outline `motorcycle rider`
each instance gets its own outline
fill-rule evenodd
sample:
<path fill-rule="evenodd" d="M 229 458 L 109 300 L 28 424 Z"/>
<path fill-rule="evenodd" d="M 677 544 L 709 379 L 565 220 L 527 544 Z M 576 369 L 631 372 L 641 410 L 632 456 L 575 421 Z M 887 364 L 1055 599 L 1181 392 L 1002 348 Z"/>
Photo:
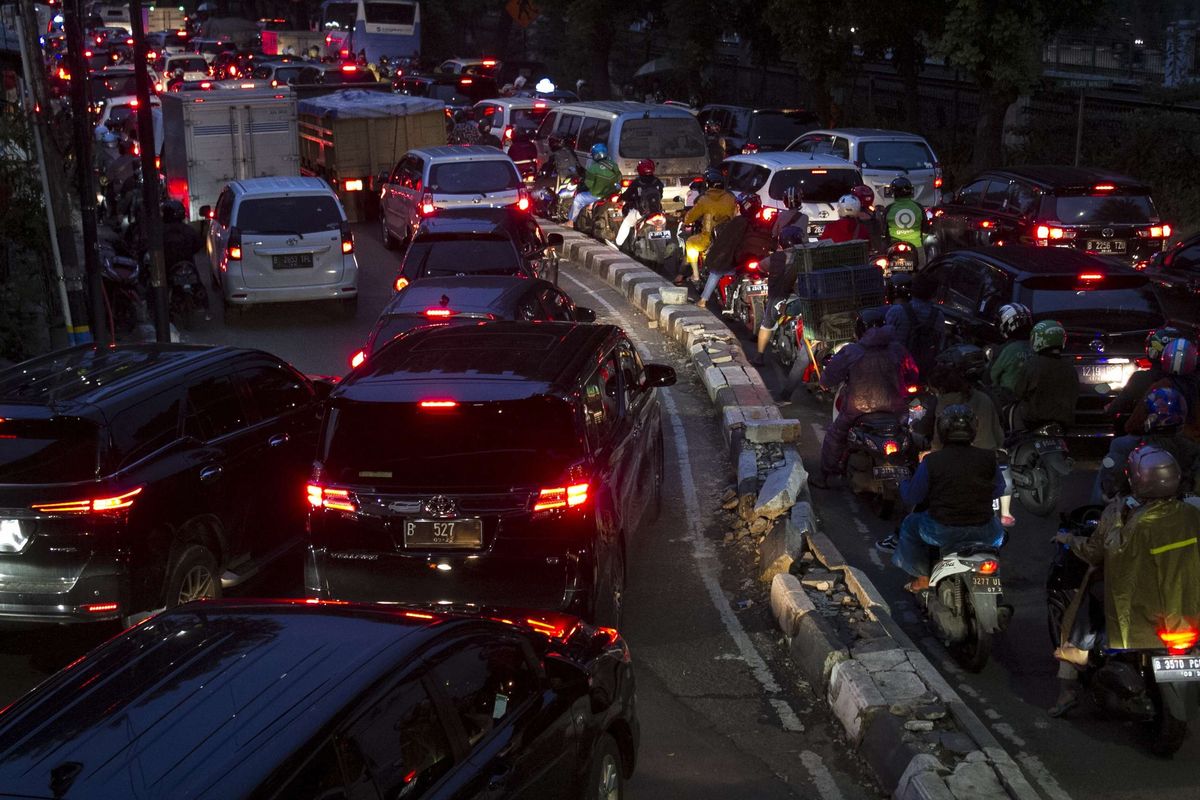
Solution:
<path fill-rule="evenodd" d="M 492 133 L 492 120 L 486 116 L 477 123 L 479 134 L 475 144 L 491 146 L 501 150 L 502 144 L 498 136 Z"/>
<path fill-rule="evenodd" d="M 480 134 L 480 127 L 471 120 L 470 113 L 466 110 L 460 109 L 454 113 L 453 119 L 454 123 L 447 139 L 449 144 L 456 145 L 471 145 L 479 142 Z"/>
<path fill-rule="evenodd" d="M 177 91 L 180 86 L 184 83 L 185 70 L 178 67 L 173 70 L 171 79 L 168 81 L 167 88 L 168 91 Z"/>
<path fill-rule="evenodd" d="M 1032 313 L 1025 305 L 1017 303 L 1008 303 L 998 309 L 999 330 L 1006 340 L 1005 344 L 996 354 L 989 369 L 989 375 L 998 407 L 1005 408 L 1012 405 L 1016 398 L 1015 392 L 1017 379 L 1024 364 L 1033 353 L 1029 338 L 1033 324 Z"/>
<path fill-rule="evenodd" d="M 660 212 L 664 186 L 662 181 L 655 176 L 656 163 L 650 159 L 642 159 L 637 165 L 638 177 L 632 180 L 620 197 L 625 214 L 615 239 L 615 243 L 620 249 L 641 218 Z"/>
<path fill-rule="evenodd" d="M 714 120 L 710 120 L 704 124 L 704 133 L 706 142 L 707 154 L 710 167 L 719 167 L 726 156 L 724 144 L 721 135 L 720 124 Z"/>
<path fill-rule="evenodd" d="M 723 276 L 733 273 L 750 237 L 762 206 L 760 198 L 754 193 L 747 195 L 738 202 L 739 214 L 731 219 L 719 225 L 714 231 L 712 243 L 708 250 L 705 264 L 708 276 L 697 305 L 702 308 L 706 308 L 709 299 Z"/>
<path fill-rule="evenodd" d="M 695 205 L 686 213 L 683 222 L 686 227 L 700 223 L 700 230 L 688 237 L 685 243 L 686 266 L 690 267 L 692 280 L 699 282 L 699 256 L 708 250 L 713 240 L 713 232 L 717 226 L 738 216 L 739 212 L 739 205 L 734 195 L 725 189 L 725 178 L 719 169 L 710 167 L 704 174 L 707 189 L 696 201 Z M 685 277 L 681 274 L 675 280 L 675 285 L 682 285 Z"/>
<path fill-rule="evenodd" d="M 783 199 L 784 209 L 777 214 L 773 223 L 772 234 L 783 246 L 808 243 L 808 234 L 809 219 L 803 210 L 803 191 L 799 185 L 790 185 L 783 191 Z"/>
<path fill-rule="evenodd" d="M 965 544 L 975 543 L 998 547 L 1003 539 L 1003 532 L 992 511 L 992 500 L 1004 494 L 1005 486 L 995 450 L 974 446 L 979 423 L 970 407 L 961 403 L 944 407 L 936 418 L 938 434 L 944 446 L 924 457 L 911 478 L 901 483 L 900 491 L 903 501 L 915 509 L 901 523 L 892 563 L 914 577 L 904 588 L 913 593 L 928 590 L 931 571 L 930 548 L 952 549 Z"/>
<path fill-rule="evenodd" d="M 1079 395 L 1079 378 L 1071 360 L 1062 356 L 1066 336 L 1064 327 L 1056 320 L 1042 320 L 1031 328 L 1030 342 L 1033 353 L 1023 364 L 1014 385 L 1015 402 L 1009 414 L 1010 427 L 1013 431 L 1031 429 L 1050 423 L 1055 423 L 1068 428 L 1074 420 L 1076 402 Z"/>
<path fill-rule="evenodd" d="M 944 316 L 939 308 L 931 301 L 938 286 L 936 281 L 923 272 L 917 272 L 909 285 L 909 297 L 888 307 L 884 320 L 895 332 L 897 340 L 909 350 L 922 376 L 927 376 L 933 368 L 937 355 L 941 352 L 944 335 Z"/>
<path fill-rule="evenodd" d="M 1200 442 L 1200 391 L 1195 374 L 1197 359 L 1197 349 L 1194 343 L 1184 338 L 1176 338 L 1167 344 L 1163 351 L 1160 361 L 1160 367 L 1165 375 L 1153 384 L 1150 389 L 1167 387 L 1176 389 L 1182 397 L 1186 411 L 1186 417 L 1182 431 L 1182 435 Z M 1144 425 L 1145 418 L 1144 414 L 1145 406 L 1135 408 L 1126 423 L 1126 433 L 1139 434 Z"/>
<path fill-rule="evenodd" d="M 532 131 L 525 129 L 516 129 L 513 133 L 507 152 L 509 157 L 514 163 L 523 177 L 536 171 L 537 159 L 537 148 L 532 139 Z"/>
<path fill-rule="evenodd" d="M 169 268 L 179 262 L 193 262 L 193 256 L 202 249 L 203 241 L 194 228 L 185 221 L 185 208 L 179 200 L 169 199 L 162 205 L 162 230 L 164 253 L 164 263 Z"/>
<path fill-rule="evenodd" d="M 1054 537 L 1090 566 L 1064 617 L 1055 658 L 1061 661 L 1059 672 L 1060 694 L 1049 714 L 1060 717 L 1077 704 L 1080 691 L 1075 667 L 1087 666 L 1089 651 L 1097 647 L 1108 649 L 1159 650 L 1164 646 L 1158 633 L 1200 628 L 1200 548 L 1195 531 L 1200 530 L 1200 509 L 1179 499 L 1181 469 L 1169 452 L 1150 444 L 1135 448 L 1126 461 L 1126 474 L 1132 496 L 1119 496 L 1106 506 L 1096 529 L 1088 538 L 1061 531 Z M 1104 595 L 1104 621 L 1089 619 L 1087 598 L 1094 592 Z"/>
<path fill-rule="evenodd" d="M 619 185 L 621 174 L 615 163 L 608 157 L 608 147 L 604 143 L 598 142 L 593 144 L 589 152 L 590 162 L 586 169 L 583 182 L 572 203 L 568 221 L 564 223 L 566 227 L 574 227 L 574 221 L 582 209 L 588 205 L 611 195 Z"/>
<path fill-rule="evenodd" d="M 838 219 L 827 224 L 818 239 L 831 241 L 835 243 L 843 243 L 855 240 L 870 240 L 870 229 L 860 221 L 858 217 L 862 205 L 856 196 L 848 194 L 841 197 L 838 201 L 836 207 Z"/>
<path fill-rule="evenodd" d="M 1116 397 L 1104 408 L 1105 416 L 1116 417 L 1127 416 L 1132 413 L 1143 400 L 1146 394 L 1164 375 L 1161 364 L 1161 356 L 1167 344 L 1183 334 L 1173 326 L 1164 326 L 1149 332 L 1145 342 L 1145 353 L 1150 366 L 1145 369 L 1140 369 L 1132 374 Z"/>
<path fill-rule="evenodd" d="M 763 318 L 757 333 L 757 347 L 755 355 L 751 359 L 751 363 L 756 366 L 762 366 L 767 347 L 779 321 L 779 304 L 791 295 L 796 286 L 798 278 L 799 262 L 791 257 L 783 250 L 777 250 L 766 260 L 767 284 L 767 296 Z M 784 401 L 790 398 L 790 391 L 784 391 Z M 804 227 L 806 239 L 807 226 Z M 796 228 L 789 228 L 792 232 Z"/>
<path fill-rule="evenodd" d="M 880 252 L 884 250 L 883 225 L 874 203 L 875 198 L 873 189 L 864 184 L 858 184 L 849 191 L 858 199 L 861 207 L 857 219 L 869 230 L 869 239 L 872 252 Z"/>
<path fill-rule="evenodd" d="M 914 187 L 907 177 L 899 176 L 891 182 L 893 201 L 886 209 L 885 220 L 888 237 L 891 242 L 902 241 L 912 246 L 918 255 L 918 266 L 922 266 L 921 254 L 923 253 L 922 228 L 924 220 L 924 208 L 913 199 Z"/>
<path fill-rule="evenodd" d="M 1128 494 L 1129 488 L 1123 468 L 1130 452 L 1138 446 L 1149 444 L 1162 448 L 1172 455 L 1181 469 L 1182 478 L 1181 485 L 1187 493 L 1197 491 L 1196 479 L 1200 477 L 1200 445 L 1178 433 L 1186 421 L 1188 407 L 1181 393 L 1173 387 L 1158 387 L 1146 393 L 1143 403 L 1145 410 L 1144 433 L 1140 436 L 1127 435 L 1114 438 L 1098 472 L 1093 490 L 1092 502 L 1103 504 L 1119 494 Z"/>
<path fill-rule="evenodd" d="M 866 329 L 858 341 L 846 345 L 834 355 L 821 375 L 820 386 L 832 390 L 845 383 L 840 399 L 840 413 L 828 428 L 822 445 L 820 471 L 809 479 L 817 488 L 828 488 L 832 476 L 841 474 L 844 470 L 847 437 L 850 429 L 859 418 L 872 412 L 904 413 L 907 408 L 907 387 L 915 383 L 918 376 L 917 368 L 906 348 L 895 339 L 893 329 L 881 324 Z"/>

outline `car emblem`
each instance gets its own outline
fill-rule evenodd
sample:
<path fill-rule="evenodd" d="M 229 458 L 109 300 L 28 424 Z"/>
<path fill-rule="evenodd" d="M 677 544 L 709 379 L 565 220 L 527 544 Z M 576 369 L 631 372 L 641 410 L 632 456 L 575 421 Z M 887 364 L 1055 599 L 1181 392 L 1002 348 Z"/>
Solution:
<path fill-rule="evenodd" d="M 1090 346 L 1093 351 L 1097 353 L 1103 353 L 1105 350 L 1105 344 L 1102 339 L 1097 338 L 1091 342 Z"/>
<path fill-rule="evenodd" d="M 286 241 L 286 245 L 290 247 L 296 246 L 298 244 L 298 240 L 294 238 L 290 238 Z"/>
<path fill-rule="evenodd" d="M 1114 230 L 1111 228 L 1104 228 L 1101 232 L 1102 237 L 1107 238 L 1112 238 L 1114 235 Z"/>
<path fill-rule="evenodd" d="M 424 512 L 435 518 L 447 518 L 455 516 L 457 512 L 456 506 L 453 500 L 443 495 L 437 495 L 424 502 Z"/>
<path fill-rule="evenodd" d="M 481 199 L 479 198 L 474 198 L 472 202 L 477 205 L 481 203 Z"/>

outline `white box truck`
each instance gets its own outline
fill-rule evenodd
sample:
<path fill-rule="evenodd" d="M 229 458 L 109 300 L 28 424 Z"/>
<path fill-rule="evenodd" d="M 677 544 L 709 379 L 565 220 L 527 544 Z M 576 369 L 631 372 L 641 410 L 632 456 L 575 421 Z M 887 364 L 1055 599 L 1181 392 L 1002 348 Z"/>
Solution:
<path fill-rule="evenodd" d="M 214 204 L 221 190 L 228 181 L 260 177 L 299 176 L 298 133 L 296 99 L 289 87 L 266 90 L 251 89 L 162 93 L 164 140 L 161 163 L 168 195 L 183 202 L 189 220 L 200 220 L 200 207 Z"/>

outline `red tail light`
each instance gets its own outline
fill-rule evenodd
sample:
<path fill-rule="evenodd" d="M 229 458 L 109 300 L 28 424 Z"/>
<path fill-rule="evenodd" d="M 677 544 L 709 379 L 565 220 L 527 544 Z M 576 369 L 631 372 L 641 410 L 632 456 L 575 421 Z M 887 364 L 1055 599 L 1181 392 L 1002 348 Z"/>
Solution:
<path fill-rule="evenodd" d="M 759 148 L 758 144 L 752 143 L 746 143 L 741 149 L 741 154 L 753 154 L 758 152 Z"/>
<path fill-rule="evenodd" d="M 424 311 L 425 316 L 429 318 L 446 319 L 452 316 L 455 312 L 450 309 L 444 308 L 429 308 Z"/>
<path fill-rule="evenodd" d="M 356 251 L 353 239 L 353 234 L 348 225 L 344 224 L 341 233 L 341 249 L 343 254 L 352 254 Z"/>
<path fill-rule="evenodd" d="M 892 440 L 886 440 L 883 445 L 883 451 L 886 456 L 893 455 L 899 451 L 899 446 L 897 442 Z"/>
<path fill-rule="evenodd" d="M 341 66 L 341 71 L 345 73 L 353 73 L 358 71 L 357 65 L 349 64 Z"/>
<path fill-rule="evenodd" d="M 1142 238 L 1169 238 L 1172 234 L 1172 227 L 1168 224 L 1155 225 L 1143 230 L 1138 230 L 1138 236 Z"/>
<path fill-rule="evenodd" d="M 622 188 L 626 188 L 630 186 L 633 180 L 627 178 L 620 181 L 620 185 Z"/>
<path fill-rule="evenodd" d="M 531 200 L 528 194 L 523 191 L 519 193 L 519 194 L 516 206 L 519 211 L 528 211 L 531 207 Z"/>
<path fill-rule="evenodd" d="M 514 130 L 513 126 L 509 125 L 504 128 L 502 135 L 502 139 L 505 141 L 511 141 L 513 137 L 513 132 Z"/>
<path fill-rule="evenodd" d="M 998 570 L 998 562 L 990 559 L 980 562 L 976 569 L 980 573 L 984 575 L 990 575 L 995 574 Z"/>
<path fill-rule="evenodd" d="M 332 42 L 332 35 L 328 34 L 325 38 L 325 42 L 326 46 L 329 46 Z"/>
<path fill-rule="evenodd" d="M 1098 184 L 1093 187 L 1093 191 L 1098 192 L 1107 192 L 1115 190 L 1115 185 L 1106 183 L 1104 184 Z"/>
<path fill-rule="evenodd" d="M 432 194 L 427 193 L 422 196 L 420 208 L 420 213 L 425 216 L 433 214 L 435 210 Z"/>
<path fill-rule="evenodd" d="M 760 218 L 764 221 L 769 222 L 778 214 L 778 210 L 771 207 L 763 207 L 759 213 Z"/>
<path fill-rule="evenodd" d="M 97 603 L 87 604 L 80 607 L 80 609 L 88 613 L 109 613 L 119 610 L 119 604 L 114 602 L 108 603 Z"/>
<path fill-rule="evenodd" d="M 242 257 L 242 250 L 240 232 L 236 227 L 230 230 L 226 253 L 228 261 L 240 261 Z"/>
<path fill-rule="evenodd" d="M 1171 655 L 1184 655 L 1194 647 L 1200 637 L 1200 632 L 1193 629 L 1182 631 L 1168 631 L 1161 629 L 1156 633 Z"/>
<path fill-rule="evenodd" d="M 30 507 L 34 510 L 49 514 L 88 513 L 104 513 L 124 510 L 132 507 L 136 497 L 142 493 L 144 487 L 139 487 L 121 495 L 73 501 L 34 504 Z"/>
<path fill-rule="evenodd" d="M 1095 272 L 1087 272 L 1078 274 L 1078 279 L 1080 283 L 1093 283 L 1102 281 L 1105 277 L 1103 273 Z"/>
<path fill-rule="evenodd" d="M 943 172 L 940 163 L 934 163 L 934 174 L 933 187 L 936 189 L 940 189 L 943 185 Z"/>
<path fill-rule="evenodd" d="M 760 266 L 760 262 L 756 260 L 751 260 L 746 265 L 747 269 L 751 271 L 757 271 Z"/>
<path fill-rule="evenodd" d="M 586 503 L 588 497 L 589 483 L 581 483 L 568 486 L 545 489 L 541 489 L 538 497 L 533 508 L 534 512 L 573 507 L 577 507 Z"/>
<path fill-rule="evenodd" d="M 357 510 L 348 490 L 325 487 L 319 484 L 308 483 L 306 489 L 308 504 L 314 508 L 324 508 L 332 510 L 353 512 Z"/>
<path fill-rule="evenodd" d="M 1142 356 L 1135 359 L 1135 365 L 1140 369 L 1150 369 L 1152 365 L 1151 360 L 1147 357 Z"/>
<path fill-rule="evenodd" d="M 920 388 L 918 385 L 910 385 L 906 387 L 907 394 L 917 394 Z"/>
<path fill-rule="evenodd" d="M 1054 240 L 1071 239 L 1075 239 L 1075 232 L 1054 225 L 1043 224 L 1036 226 L 1035 236 L 1039 244 L 1044 244 L 1049 241 Z"/>
<path fill-rule="evenodd" d="M 444 409 L 452 409 L 458 407 L 458 402 L 453 400 L 441 399 L 434 399 L 430 400 L 424 400 L 419 402 L 419 407 L 423 409 L 437 410 Z"/>
<path fill-rule="evenodd" d="M 360 366 L 366 359 L 365 351 L 361 350 L 353 355 L 350 360 L 350 367 L 354 369 Z"/>
<path fill-rule="evenodd" d="M 212 87 L 212 83 L 209 81 L 200 81 L 200 89 L 205 90 L 210 90 Z"/>
<path fill-rule="evenodd" d="M 362 191 L 364 187 L 364 183 L 362 179 L 347 179 L 343 181 L 344 190 L 348 192 L 353 191 Z"/>
<path fill-rule="evenodd" d="M 403 277 L 398 277 L 394 283 L 394 291 L 399 292 L 406 288 L 409 284 L 408 279 Z"/>
<path fill-rule="evenodd" d="M 468 77 L 469 78 L 464 78 L 460 79 L 460 85 L 473 85 L 473 79 Z"/>

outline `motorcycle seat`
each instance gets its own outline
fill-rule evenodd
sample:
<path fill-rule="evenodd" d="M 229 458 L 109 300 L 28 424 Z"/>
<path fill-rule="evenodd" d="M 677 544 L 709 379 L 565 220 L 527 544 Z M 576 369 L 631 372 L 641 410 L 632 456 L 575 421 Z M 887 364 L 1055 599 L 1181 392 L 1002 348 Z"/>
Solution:
<path fill-rule="evenodd" d="M 956 548 L 954 552 L 961 557 L 968 557 L 978 555 L 1000 556 L 999 548 L 985 544 L 973 544 L 975 543 L 961 546 Z"/>

